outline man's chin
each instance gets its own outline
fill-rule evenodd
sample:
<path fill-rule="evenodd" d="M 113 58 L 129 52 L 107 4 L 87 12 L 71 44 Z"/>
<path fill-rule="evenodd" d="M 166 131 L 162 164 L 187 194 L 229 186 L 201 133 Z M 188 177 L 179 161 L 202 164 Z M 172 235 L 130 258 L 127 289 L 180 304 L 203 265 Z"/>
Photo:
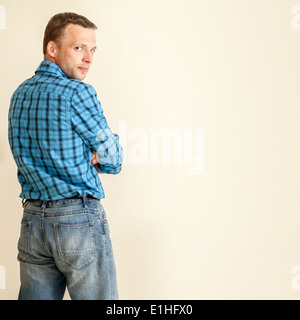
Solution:
<path fill-rule="evenodd" d="M 86 75 L 85 73 L 85 75 L 79 74 L 75 74 L 71 76 L 68 77 L 71 79 L 80 80 L 78 81 L 83 81 L 85 79 Z"/>
<path fill-rule="evenodd" d="M 82 81 L 87 77 L 85 76 L 80 76 L 82 77 L 77 77 L 74 79 L 81 81 Z"/>

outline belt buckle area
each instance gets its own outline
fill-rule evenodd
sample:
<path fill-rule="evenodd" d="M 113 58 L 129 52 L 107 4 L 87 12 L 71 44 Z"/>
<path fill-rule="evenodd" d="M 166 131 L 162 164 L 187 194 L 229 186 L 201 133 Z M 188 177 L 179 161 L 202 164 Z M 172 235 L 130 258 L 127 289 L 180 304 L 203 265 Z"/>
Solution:
<path fill-rule="evenodd" d="M 22 207 L 25 208 L 30 200 L 31 199 L 22 199 Z"/>

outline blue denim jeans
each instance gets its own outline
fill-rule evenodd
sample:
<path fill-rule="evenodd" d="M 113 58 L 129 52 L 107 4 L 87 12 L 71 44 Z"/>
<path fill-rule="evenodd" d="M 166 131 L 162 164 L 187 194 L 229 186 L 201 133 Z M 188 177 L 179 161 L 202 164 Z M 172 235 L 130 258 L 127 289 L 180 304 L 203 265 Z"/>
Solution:
<path fill-rule="evenodd" d="M 67 287 L 71 299 L 78 300 L 104 300 L 118 299 L 118 295 L 115 266 L 109 228 L 104 209 L 99 200 L 90 198 L 54 200 L 50 201 L 30 200 L 25 203 L 18 246 L 18 259 L 20 263 L 20 269 L 21 285 L 19 295 L 19 300 L 62 300 Z"/>

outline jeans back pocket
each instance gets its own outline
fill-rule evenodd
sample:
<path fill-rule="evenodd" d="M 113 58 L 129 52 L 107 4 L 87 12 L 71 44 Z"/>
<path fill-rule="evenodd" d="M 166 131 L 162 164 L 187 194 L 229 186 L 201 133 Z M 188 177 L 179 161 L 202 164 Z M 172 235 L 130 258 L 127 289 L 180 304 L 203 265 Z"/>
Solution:
<path fill-rule="evenodd" d="M 94 233 L 94 222 L 86 222 L 88 223 L 74 224 L 54 224 L 55 239 L 58 252 L 59 259 L 67 266 L 77 270 L 80 270 L 86 267 L 96 260 L 95 256 Z"/>

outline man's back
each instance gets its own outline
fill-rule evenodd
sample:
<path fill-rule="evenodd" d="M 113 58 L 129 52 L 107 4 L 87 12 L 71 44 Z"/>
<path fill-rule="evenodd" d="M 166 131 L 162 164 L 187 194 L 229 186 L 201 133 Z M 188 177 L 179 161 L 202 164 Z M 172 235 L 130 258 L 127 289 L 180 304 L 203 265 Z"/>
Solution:
<path fill-rule="evenodd" d="M 103 130 L 107 133 L 111 133 L 93 87 L 78 80 L 68 78 L 58 66 L 48 61 L 43 61 L 33 77 L 21 84 L 12 96 L 9 114 L 9 141 L 18 169 L 18 178 L 22 187 L 21 198 L 32 199 L 51 200 L 69 198 L 73 196 L 84 196 L 88 194 L 96 198 L 104 198 L 104 192 L 97 171 L 91 163 L 92 151 L 100 150 L 104 142 L 99 135 L 99 131 Z M 111 134 L 116 140 L 118 154 L 114 164 L 104 163 L 101 167 L 101 172 L 117 174 L 121 169 L 118 139 L 117 135 Z"/>

